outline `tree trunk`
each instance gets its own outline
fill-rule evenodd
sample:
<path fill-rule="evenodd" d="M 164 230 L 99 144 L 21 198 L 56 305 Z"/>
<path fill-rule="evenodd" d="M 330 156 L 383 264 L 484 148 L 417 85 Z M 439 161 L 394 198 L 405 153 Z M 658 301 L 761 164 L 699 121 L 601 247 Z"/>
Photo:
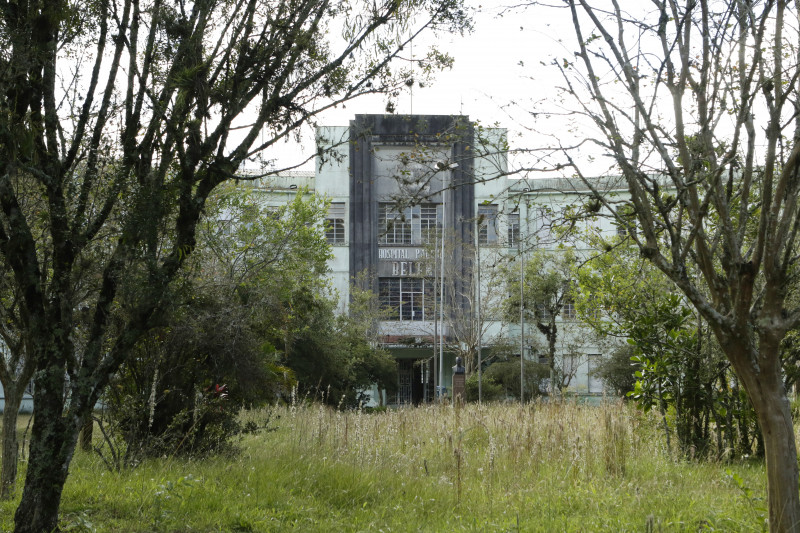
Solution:
<path fill-rule="evenodd" d="M 94 422 L 93 418 L 89 416 L 86 421 L 81 428 L 79 436 L 80 449 L 84 451 L 92 451 L 93 431 Z"/>
<path fill-rule="evenodd" d="M 763 437 L 767 475 L 767 490 L 769 509 L 770 530 L 774 532 L 800 531 L 800 498 L 799 493 L 797 455 L 793 423 L 789 403 L 784 391 L 781 379 L 778 375 L 777 379 L 770 379 L 772 383 L 761 385 L 760 394 L 752 394 L 751 398 L 758 418 Z"/>
<path fill-rule="evenodd" d="M 800 488 L 798 482 L 797 452 L 790 406 L 782 378 L 780 360 L 778 356 L 779 340 L 769 338 L 763 333 L 758 348 L 746 347 L 728 345 L 728 353 L 751 400 L 763 438 L 767 478 L 767 495 L 770 529 L 771 533 L 800 532 Z M 760 366 L 754 365 L 757 360 Z"/>
<path fill-rule="evenodd" d="M 0 499 L 5 500 L 11 499 L 15 489 L 17 473 L 18 453 L 18 446 L 16 426 L 19 410 L 24 392 L 24 387 L 5 389 L 5 405 L 2 419 L 3 423 L 2 442 L 2 462 L 0 466 Z"/>
<path fill-rule="evenodd" d="M 77 443 L 80 417 L 75 414 L 64 416 L 63 387 L 63 368 L 53 365 L 36 380 L 34 392 L 34 403 L 36 411 L 31 433 L 29 460 L 22 497 L 15 514 L 15 533 L 36 533 L 49 532 L 57 530 L 60 501 L 68 472 L 69 465 Z"/>

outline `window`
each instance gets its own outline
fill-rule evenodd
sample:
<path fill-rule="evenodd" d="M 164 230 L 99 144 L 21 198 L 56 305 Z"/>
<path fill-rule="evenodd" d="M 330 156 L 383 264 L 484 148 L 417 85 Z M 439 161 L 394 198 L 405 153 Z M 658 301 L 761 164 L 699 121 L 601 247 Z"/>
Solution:
<path fill-rule="evenodd" d="M 345 204 L 340 202 L 329 204 L 328 213 L 326 219 L 326 238 L 328 243 L 333 244 L 341 244 L 345 242 Z"/>
<path fill-rule="evenodd" d="M 565 299 L 562 309 L 562 317 L 566 319 L 574 319 L 577 317 L 577 313 L 576 308 L 574 302 L 571 298 Z"/>
<path fill-rule="evenodd" d="M 441 210 L 439 204 L 423 204 L 406 207 L 399 211 L 394 203 L 379 203 L 379 243 L 393 245 L 415 245 L 424 244 L 435 239 L 435 232 L 441 229 Z"/>
<path fill-rule="evenodd" d="M 602 361 L 602 355 L 598 354 L 588 354 L 588 393 L 602 393 L 604 390 L 604 384 L 602 378 L 597 375 L 597 371 Z"/>
<path fill-rule="evenodd" d="M 379 242 L 383 244 L 412 244 L 411 216 L 411 208 L 406 208 L 401 211 L 397 211 L 393 203 L 381 203 L 379 206 Z"/>
<path fill-rule="evenodd" d="M 578 368 L 580 364 L 580 358 L 577 356 L 569 354 L 562 356 L 562 369 L 563 373 L 571 379 L 573 377 L 577 374 Z"/>
<path fill-rule="evenodd" d="M 550 210 L 544 206 L 537 209 L 536 218 L 536 231 L 539 242 L 547 244 L 551 242 L 552 232 L 552 219 Z"/>
<path fill-rule="evenodd" d="M 436 232 L 441 229 L 441 211 L 438 204 L 423 204 L 419 206 L 420 208 L 420 239 L 421 243 L 426 243 L 433 242 L 436 237 Z"/>
<path fill-rule="evenodd" d="M 535 311 L 534 315 L 538 321 L 549 321 L 552 316 L 550 311 L 550 307 L 542 303 L 536 303 L 534 307 Z"/>
<path fill-rule="evenodd" d="M 433 320 L 434 290 L 434 283 L 430 280 L 419 278 L 379 278 L 379 297 L 382 309 L 389 312 L 388 320 L 413 321 Z"/>
<path fill-rule="evenodd" d="M 497 244 L 497 230 L 496 226 L 497 214 L 497 205 L 491 204 L 493 205 L 478 205 L 479 232 L 478 239 L 479 244 Z"/>
<path fill-rule="evenodd" d="M 520 241 L 520 217 L 519 213 L 513 213 L 508 215 L 508 238 L 507 240 L 509 248 L 518 248 Z"/>
<path fill-rule="evenodd" d="M 615 222 L 616 226 L 616 232 L 618 236 L 625 237 L 629 235 L 629 226 L 632 230 L 634 235 L 638 234 L 637 227 L 637 222 L 634 218 L 629 218 L 623 223 L 619 221 Z"/>

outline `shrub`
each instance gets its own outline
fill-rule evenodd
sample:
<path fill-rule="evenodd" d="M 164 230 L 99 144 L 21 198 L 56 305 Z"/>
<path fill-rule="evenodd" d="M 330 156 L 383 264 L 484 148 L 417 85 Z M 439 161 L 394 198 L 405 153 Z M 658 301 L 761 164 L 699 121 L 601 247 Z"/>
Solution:
<path fill-rule="evenodd" d="M 481 391 L 482 393 L 482 401 L 496 401 L 506 399 L 506 393 L 502 384 L 496 382 L 493 378 L 489 377 L 484 373 L 482 377 Z M 465 387 L 466 399 L 469 403 L 478 401 L 479 394 L 478 385 L 478 377 L 477 373 L 473 373 L 466 381 Z"/>

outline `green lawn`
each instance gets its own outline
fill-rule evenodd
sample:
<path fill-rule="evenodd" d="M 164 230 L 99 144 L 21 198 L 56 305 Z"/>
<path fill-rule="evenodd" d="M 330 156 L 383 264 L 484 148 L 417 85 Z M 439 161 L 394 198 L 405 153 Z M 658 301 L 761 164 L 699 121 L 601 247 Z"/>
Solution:
<path fill-rule="evenodd" d="M 198 461 L 170 458 L 149 461 L 120 473 L 109 472 L 95 455 L 77 452 L 62 502 L 62 528 L 72 531 L 322 531 L 492 531 L 761 531 L 764 527 L 764 471 L 761 462 L 727 464 L 685 462 L 667 454 L 655 419 L 622 405 L 589 406 L 570 404 L 503 405 L 404 409 L 382 413 L 340 412 L 318 406 L 275 409 L 274 431 L 244 437 L 239 455 Z M 0 503 L 3 530 L 11 530 L 15 502 Z M 266 412 L 249 412 L 242 416 L 265 420 Z"/>

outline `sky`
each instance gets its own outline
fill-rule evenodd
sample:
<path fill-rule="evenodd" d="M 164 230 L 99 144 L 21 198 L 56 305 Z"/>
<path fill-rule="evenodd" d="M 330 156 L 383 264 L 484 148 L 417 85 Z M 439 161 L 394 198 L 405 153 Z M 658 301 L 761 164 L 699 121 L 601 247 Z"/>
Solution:
<path fill-rule="evenodd" d="M 404 92 L 396 101 L 395 114 L 464 114 L 486 126 L 497 126 L 508 129 L 511 147 L 521 147 L 533 142 L 525 127 L 530 125 L 525 109 L 531 109 L 525 102 L 546 97 L 558 82 L 554 69 L 544 68 L 540 62 L 549 63 L 553 58 L 572 54 L 557 40 L 562 37 L 570 43 L 572 38 L 565 11 L 541 8 L 508 9 L 503 7 L 482 5 L 488 3 L 471 0 L 466 3 L 475 9 L 474 31 L 463 36 L 452 34 L 436 38 L 437 46 L 454 57 L 454 68 L 438 74 L 434 83 L 423 88 L 415 86 L 412 92 Z M 357 114 L 385 113 L 386 96 L 371 96 L 350 101 L 345 107 L 327 111 L 319 118 L 323 125 L 344 126 Z M 304 147 L 284 146 L 281 162 L 289 161 L 300 154 L 314 151 L 309 132 Z M 420 55 L 429 43 L 424 38 L 413 46 Z M 305 170 L 313 170 L 313 162 L 300 167 Z M 509 102 L 520 104 L 509 112 Z"/>

